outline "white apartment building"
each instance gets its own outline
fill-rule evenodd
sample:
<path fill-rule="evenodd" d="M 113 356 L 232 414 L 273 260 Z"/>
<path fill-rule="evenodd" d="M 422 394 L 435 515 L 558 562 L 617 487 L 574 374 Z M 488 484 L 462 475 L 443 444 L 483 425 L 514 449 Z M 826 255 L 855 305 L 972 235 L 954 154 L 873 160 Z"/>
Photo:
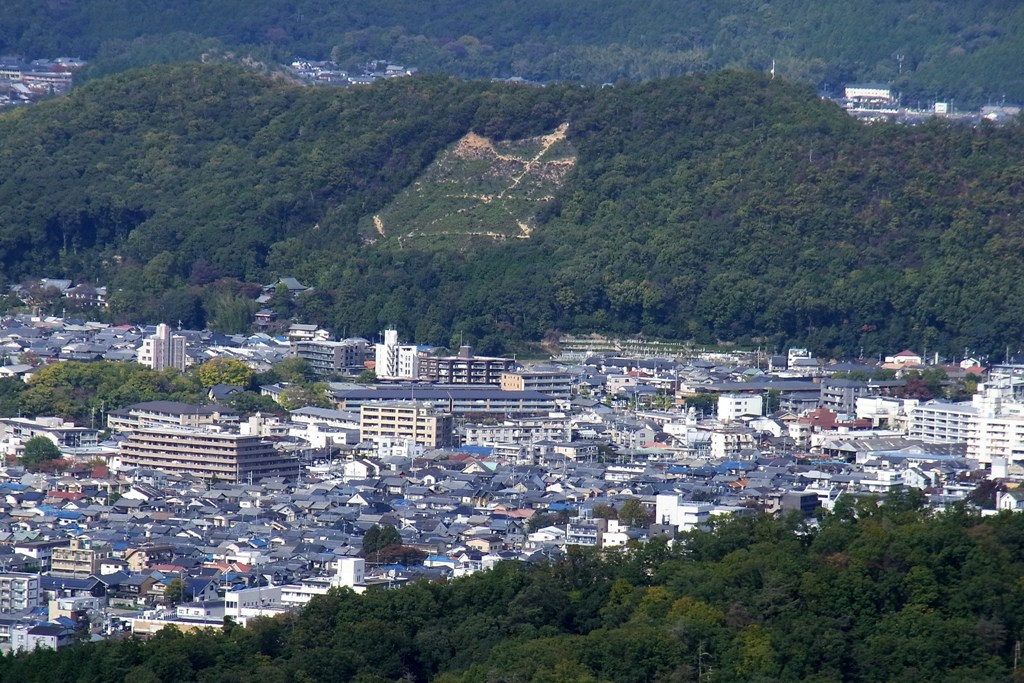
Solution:
<path fill-rule="evenodd" d="M 183 372 L 186 367 L 186 337 L 179 335 L 173 335 L 169 326 L 162 323 L 157 326 L 155 335 L 144 340 L 138 351 L 138 362 L 155 370 L 162 370 L 168 367 L 174 368 Z"/>
<path fill-rule="evenodd" d="M 226 591 L 224 598 L 224 616 L 230 618 L 241 626 L 245 626 L 248 620 L 255 617 L 271 617 L 289 611 L 290 607 L 284 605 L 282 599 L 282 586 L 263 586 Z"/>
<path fill-rule="evenodd" d="M 413 345 L 399 345 L 397 330 L 390 329 L 384 331 L 384 341 L 375 345 L 375 373 L 379 379 L 419 379 L 419 356 L 417 347 Z"/>
<path fill-rule="evenodd" d="M 711 503 L 684 500 L 679 494 L 658 494 L 656 498 L 656 523 L 674 526 L 678 531 L 685 532 L 705 528 L 715 506 Z"/>
<path fill-rule="evenodd" d="M 40 578 L 38 574 L 17 572 L 0 573 L 0 612 L 17 612 L 37 607 L 40 603 Z"/>
<path fill-rule="evenodd" d="M 968 403 L 925 402 L 918 405 L 908 412 L 908 436 L 924 441 L 946 443 L 967 442 L 972 420 L 977 416 L 978 410 Z"/>
<path fill-rule="evenodd" d="M 981 464 L 991 465 L 994 457 L 1005 458 L 1007 462 L 1024 462 L 1024 415 L 1008 415 L 1001 417 L 979 417 L 974 420 L 968 438 L 967 457 L 977 459 Z"/>
<path fill-rule="evenodd" d="M 295 606 L 305 605 L 316 596 L 326 594 L 331 588 L 348 587 L 358 594 L 366 591 L 365 562 L 364 558 L 341 558 L 335 562 L 336 573 L 329 577 L 310 577 L 297 584 L 292 584 L 281 586 L 280 600 L 284 605 Z"/>
<path fill-rule="evenodd" d="M 566 418 L 527 418 L 518 420 L 508 420 L 495 424 L 465 424 L 463 445 L 476 446 L 492 446 L 499 443 L 512 444 L 525 444 L 541 441 L 561 441 L 569 439 L 571 431 Z"/>
<path fill-rule="evenodd" d="M 965 442 L 967 446 L 967 458 L 978 460 L 982 465 L 991 465 L 994 458 L 1005 458 L 1008 463 L 1024 461 L 1024 404 L 1013 401 L 1013 387 L 1009 381 L 998 381 L 980 385 L 970 403 L 943 403 L 931 402 L 918 405 L 909 412 L 909 426 L 908 433 L 910 437 L 933 442 Z"/>

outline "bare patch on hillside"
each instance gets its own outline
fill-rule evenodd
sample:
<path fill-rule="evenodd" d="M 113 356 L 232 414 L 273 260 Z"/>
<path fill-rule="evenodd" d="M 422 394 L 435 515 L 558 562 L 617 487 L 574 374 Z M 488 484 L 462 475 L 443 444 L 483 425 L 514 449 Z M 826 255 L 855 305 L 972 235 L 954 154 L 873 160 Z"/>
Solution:
<path fill-rule="evenodd" d="M 389 234 L 406 240 L 420 238 L 482 237 L 496 240 L 529 239 L 536 226 L 535 218 L 539 210 L 553 199 L 576 160 L 575 150 L 567 138 L 568 124 L 563 124 L 547 135 L 511 141 L 495 141 L 475 133 L 468 133 L 435 161 L 418 179 L 379 214 L 373 216 L 364 234 L 378 238 Z"/>

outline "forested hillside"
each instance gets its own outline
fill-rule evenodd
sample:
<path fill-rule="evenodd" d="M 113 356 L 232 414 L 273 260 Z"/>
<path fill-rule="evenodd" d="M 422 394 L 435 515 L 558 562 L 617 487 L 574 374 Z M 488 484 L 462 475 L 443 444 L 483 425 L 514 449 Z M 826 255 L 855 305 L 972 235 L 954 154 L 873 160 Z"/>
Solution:
<path fill-rule="evenodd" d="M 876 353 L 907 344 L 942 351 L 995 351 L 1024 337 L 1024 281 L 1011 275 L 1024 267 L 1022 157 L 1024 134 L 1020 125 L 972 128 L 936 122 L 914 127 L 860 124 L 807 89 L 749 73 L 721 73 L 657 81 L 620 88 L 536 87 L 462 81 L 444 77 L 402 79 L 349 90 L 307 89 L 269 80 L 233 66 L 155 67 L 94 82 L 63 99 L 0 116 L 0 260 L 6 280 L 59 275 L 111 286 L 111 316 L 120 320 L 181 321 L 188 327 L 242 328 L 258 285 L 292 274 L 316 289 L 297 298 L 278 297 L 273 304 L 282 316 L 299 316 L 351 334 L 371 335 L 388 324 L 420 342 L 446 344 L 459 335 L 485 352 L 499 352 L 519 340 L 538 340 L 552 330 L 630 333 L 705 341 L 764 339 L 771 347 L 797 341 L 831 353 Z M 422 232 L 429 200 L 409 209 L 407 188 L 478 182 L 474 165 L 449 164 L 448 177 L 431 165 L 471 134 L 501 148 L 554 131 L 573 154 L 571 168 L 543 190 L 553 194 L 534 204 L 527 239 L 501 240 L 455 233 L 410 241 L 401 237 Z M 390 223 L 382 236 L 366 229 L 379 214 Z"/>
<path fill-rule="evenodd" d="M 604 555 L 578 549 L 558 561 L 529 566 L 510 563 L 446 584 L 424 583 L 357 596 L 346 591 L 316 598 L 299 616 L 254 620 L 249 627 L 187 635 L 166 630 L 145 644 L 130 639 L 0 659 L 0 678 L 21 683 L 155 681 L 363 682 L 416 681 L 467 683 L 483 681 L 644 683 L 654 681 L 727 683 L 762 682 L 992 683 L 1018 680 L 1015 658 L 1024 622 L 1024 515 L 1009 513 L 984 519 L 962 509 L 932 517 L 923 510 L 920 494 L 903 492 L 885 501 L 844 499 L 817 531 L 808 531 L 800 521 L 752 517 L 719 522 L 713 534 L 697 532 L 668 547 L 662 538 L 624 552 Z"/>
<path fill-rule="evenodd" d="M 20 53 L 32 57 L 71 54 L 93 60 L 92 75 L 135 66 L 229 52 L 273 63 L 288 62 L 296 55 L 321 59 L 333 57 L 349 67 L 376 58 L 467 77 L 522 77 L 544 81 L 582 80 L 594 83 L 647 79 L 731 67 L 767 71 L 775 59 L 779 73 L 791 79 L 834 88 L 851 81 L 891 81 L 910 103 L 953 98 L 965 104 L 1024 99 L 1024 6 L 1013 0 L 774 0 L 651 1 L 637 4 L 611 0 L 524 0 L 514 3 L 485 0 L 445 0 L 417 3 L 389 0 L 367 3 L 302 0 L 286 3 L 269 0 L 60 1 L 8 0 L 0 17 L 0 54 Z"/>

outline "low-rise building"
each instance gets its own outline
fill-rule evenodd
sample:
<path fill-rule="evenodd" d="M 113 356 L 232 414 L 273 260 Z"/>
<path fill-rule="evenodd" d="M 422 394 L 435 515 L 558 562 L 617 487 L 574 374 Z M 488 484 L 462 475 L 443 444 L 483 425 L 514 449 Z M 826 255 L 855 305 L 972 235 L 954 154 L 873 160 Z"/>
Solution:
<path fill-rule="evenodd" d="M 111 556 L 112 552 L 109 545 L 89 539 L 72 539 L 67 547 L 52 548 L 51 565 L 51 576 L 58 576 L 83 578 L 99 573 L 99 568 L 102 561 Z"/>
<path fill-rule="evenodd" d="M 573 377 L 570 373 L 558 371 L 523 371 L 502 372 L 500 379 L 500 388 L 505 391 L 535 391 L 546 394 L 558 399 L 567 399 L 571 397 Z"/>

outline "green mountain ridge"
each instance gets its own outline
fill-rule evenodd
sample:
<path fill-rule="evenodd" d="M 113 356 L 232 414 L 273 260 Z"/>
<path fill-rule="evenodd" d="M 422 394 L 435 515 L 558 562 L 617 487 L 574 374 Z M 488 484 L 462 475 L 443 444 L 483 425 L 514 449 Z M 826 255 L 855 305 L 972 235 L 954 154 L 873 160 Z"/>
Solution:
<path fill-rule="evenodd" d="M 0 117 L 0 262 L 8 282 L 55 274 L 111 286 L 111 317 L 120 320 L 181 320 L 188 326 L 236 327 L 256 284 L 292 274 L 315 289 L 305 296 L 273 302 L 279 313 L 368 336 L 391 323 L 416 342 L 446 344 L 458 336 L 492 354 L 560 330 L 703 340 L 757 338 L 772 347 L 799 342 L 829 354 L 878 353 L 909 345 L 947 353 L 1001 351 L 1024 337 L 1024 284 L 1010 275 L 1022 267 L 1021 125 L 961 127 L 937 121 L 914 127 L 860 124 L 804 87 L 749 72 L 721 72 L 615 88 L 533 87 L 422 76 L 344 90 L 297 87 L 234 67 L 212 64 L 150 68 L 90 83 L 65 98 Z M 552 161 L 576 159 L 558 183 L 540 184 L 518 199 L 523 215 L 480 201 L 460 215 L 437 169 L 457 158 L 450 152 L 460 141 L 486 139 L 499 151 L 558 130 L 565 130 Z M 526 150 L 498 180 L 466 158 L 455 194 L 499 194 L 530 157 Z M 457 239 L 429 233 L 431 214 L 464 219 Z M 496 239 L 469 232 L 523 236 L 517 221 L 527 222 L 529 239 Z"/>
<path fill-rule="evenodd" d="M 225 53 L 251 56 L 266 63 L 288 63 L 297 55 L 315 59 L 333 57 L 350 69 L 369 60 L 386 59 L 429 71 L 474 78 L 518 76 L 543 81 L 581 80 L 596 83 L 646 79 L 729 68 L 768 71 L 775 62 L 778 74 L 838 91 L 845 82 L 890 81 L 909 101 L 924 104 L 937 98 L 975 104 L 1005 99 L 1024 102 L 1024 7 L 1011 0 L 821 0 L 712 0 L 707 2 L 655 0 L 638 5 L 609 0 L 575 3 L 564 0 L 522 0 L 511 4 L 485 0 L 418 3 L 384 0 L 372 4 L 310 0 L 282 3 L 271 0 L 205 0 L 49 2 L 10 0 L 0 18 L 0 53 L 38 57 L 71 54 L 92 60 L 91 75 L 102 75 L 129 67 Z"/>

